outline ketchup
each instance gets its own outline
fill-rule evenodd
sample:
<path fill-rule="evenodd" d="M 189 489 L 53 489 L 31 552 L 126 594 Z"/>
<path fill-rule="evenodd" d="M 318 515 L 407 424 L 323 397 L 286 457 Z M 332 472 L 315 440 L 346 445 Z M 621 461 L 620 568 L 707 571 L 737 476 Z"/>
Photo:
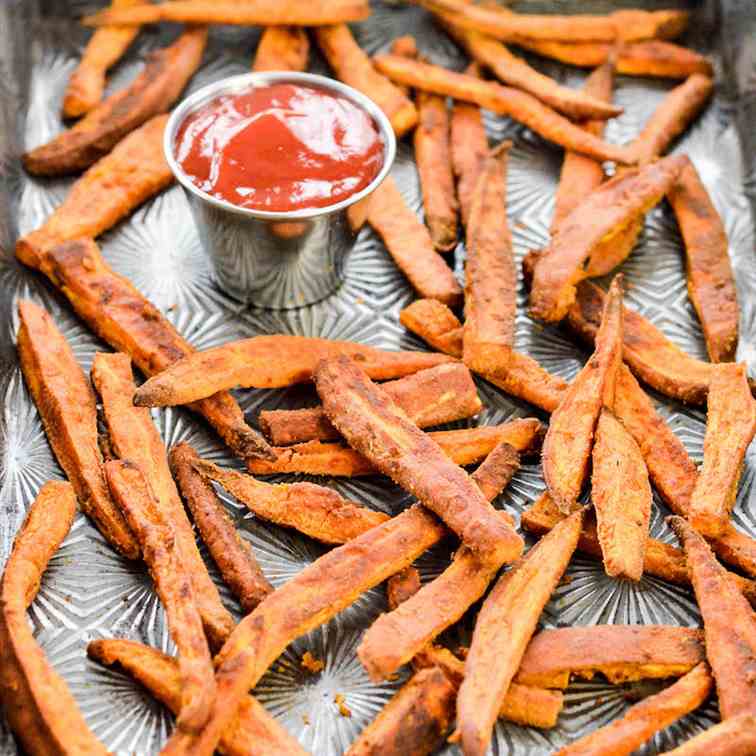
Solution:
<path fill-rule="evenodd" d="M 322 207 L 334 204 L 365 188 L 381 170 L 384 157 L 384 145 L 377 127 L 370 115 L 345 97 L 317 87 L 280 83 L 251 89 L 244 93 L 219 96 L 186 119 L 179 129 L 175 146 L 177 160 L 193 183 L 208 194 L 245 208 L 279 212 Z"/>

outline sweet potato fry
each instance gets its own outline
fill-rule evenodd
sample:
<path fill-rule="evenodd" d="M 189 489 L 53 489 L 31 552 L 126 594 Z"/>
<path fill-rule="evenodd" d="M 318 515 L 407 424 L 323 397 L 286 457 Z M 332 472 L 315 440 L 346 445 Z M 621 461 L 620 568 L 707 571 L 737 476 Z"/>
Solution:
<path fill-rule="evenodd" d="M 392 611 L 413 596 L 420 590 L 421 584 L 419 571 L 414 566 L 410 566 L 399 572 L 389 578 L 386 584 L 387 599 L 389 608 Z"/>
<path fill-rule="evenodd" d="M 89 111 L 101 101 L 105 87 L 106 72 L 121 58 L 139 32 L 139 27 L 127 27 L 111 26 L 99 29 L 92 35 L 85 49 L 79 64 L 70 76 L 64 96 L 62 112 L 64 117 L 69 118 L 80 117 Z M 145 0 L 112 0 L 111 7 L 116 8 L 128 7 L 141 4 Z"/>
<path fill-rule="evenodd" d="M 417 299 L 400 312 L 400 322 L 409 330 L 417 335 L 438 351 L 460 358 L 463 352 L 463 327 L 459 320 L 446 305 L 435 299 Z"/>
<path fill-rule="evenodd" d="M 193 467 L 200 459 L 196 452 L 189 444 L 182 442 L 171 449 L 169 456 L 170 466 L 183 498 L 204 541 L 225 582 L 237 597 L 245 613 L 252 611 L 273 589 L 260 568 L 249 544 L 241 537 L 212 488 Z"/>
<path fill-rule="evenodd" d="M 49 663 L 34 637 L 25 612 L 36 596 L 44 570 L 70 529 L 76 510 L 76 497 L 71 484 L 60 481 L 50 481 L 41 488 L 17 535 L 0 584 L 0 695 L 8 725 L 29 754 L 80 754 L 105 756 L 108 752 L 90 730 L 66 684 Z"/>
<path fill-rule="evenodd" d="M 120 667 L 143 686 L 175 714 L 179 712 L 181 701 L 181 683 L 178 662 L 174 657 L 167 656 L 158 650 L 133 641 L 122 639 L 99 639 L 90 642 L 86 648 L 89 657 L 108 667 Z M 305 756 L 307 752 L 298 743 L 265 709 L 253 696 L 249 695 L 241 701 L 237 717 L 220 739 L 218 752 L 227 756 L 282 756 L 290 754 L 294 756 Z"/>
<path fill-rule="evenodd" d="M 561 577 L 575 549 L 582 526 L 583 511 L 577 511 L 540 540 L 519 565 L 502 576 L 484 602 L 478 617 L 465 667 L 465 678 L 461 685 L 457 701 L 457 730 L 455 734 L 461 741 L 464 753 L 476 756 L 485 754 L 501 704 L 518 667 L 544 607 Z"/>
<path fill-rule="evenodd" d="M 474 472 L 471 477 L 488 501 L 492 501 L 507 487 L 520 465 L 520 456 L 516 449 L 506 442 L 502 442 L 493 449 Z"/>
<path fill-rule="evenodd" d="M 592 192 L 560 223 L 556 234 L 536 262 L 530 298 L 531 314 L 541 319 L 555 322 L 564 318 L 575 299 L 577 283 L 585 277 L 585 266 L 598 245 L 604 245 L 658 203 L 675 182 L 685 163 L 685 156 L 670 156 L 645 167 L 624 171 Z"/>
<path fill-rule="evenodd" d="M 110 153 L 101 158 L 75 182 L 66 198 L 41 227 L 20 238 L 16 245 L 16 254 L 21 261 L 33 267 L 39 267 L 42 252 L 60 243 L 83 237 L 96 237 L 113 226 L 149 198 L 159 192 L 173 181 L 173 175 L 164 155 L 162 143 L 164 129 L 168 116 L 159 114 L 121 140 Z"/>
<path fill-rule="evenodd" d="M 168 111 L 200 64 L 207 39 L 207 28 L 199 27 L 185 31 L 174 44 L 151 54 L 143 70 L 130 86 L 112 95 L 92 110 L 73 127 L 54 138 L 49 142 L 24 154 L 21 158 L 28 172 L 38 175 L 55 175 L 71 173 L 87 168 L 109 152 L 123 137 L 155 115 Z M 119 12 L 139 11 L 152 7 L 146 5 L 123 9 Z"/>
<path fill-rule="evenodd" d="M 139 467 L 130 461 L 115 460 L 105 463 L 106 477 L 114 498 L 123 512 L 142 548 L 142 553 L 165 611 L 171 636 L 178 650 L 181 685 L 181 703 L 177 718 L 177 729 L 186 732 L 198 732 L 207 721 L 216 689 L 212 661 L 197 607 L 191 577 L 182 559 L 182 552 L 176 546 L 173 528 L 162 512 L 148 481 Z"/>
<path fill-rule="evenodd" d="M 96 400 L 89 381 L 77 362 L 73 352 L 47 312 L 30 301 L 22 300 L 19 304 L 20 327 L 17 338 L 19 360 L 26 384 L 38 410 L 50 444 L 58 462 L 73 486 L 83 512 L 90 517 L 103 535 L 115 549 L 128 558 L 135 559 L 139 557 L 139 546 L 122 515 L 110 496 L 102 468 L 102 458 L 98 444 Z"/>
<path fill-rule="evenodd" d="M 712 362 L 726 362 L 733 361 L 737 347 L 739 311 L 736 290 L 728 252 L 728 243 L 722 220 L 712 202 L 692 162 L 688 161 L 668 197 L 678 222 L 685 246 L 688 293 L 700 320 L 709 355 Z"/>
<path fill-rule="evenodd" d="M 675 138 L 684 131 L 707 102 L 713 90 L 713 78 L 701 74 L 693 74 L 687 80 L 670 91 L 644 126 L 640 134 L 627 147 L 637 162 L 643 164 L 664 153 Z"/>
<path fill-rule="evenodd" d="M 528 93 L 428 64 L 393 55 L 377 55 L 374 60 L 377 69 L 396 82 L 426 91 L 473 103 L 499 114 L 508 116 L 523 124 L 546 139 L 571 150 L 583 153 L 600 160 L 610 160 L 623 164 L 633 163 L 636 159 L 626 148 L 609 144 L 588 133 Z"/>
<path fill-rule="evenodd" d="M 47 276 L 66 297 L 76 312 L 98 336 L 113 347 L 128 354 L 143 373 L 152 375 L 192 352 L 192 348 L 159 311 L 125 278 L 113 272 L 106 264 L 96 244 L 91 239 L 79 239 L 55 247 L 45 252 L 38 264 L 31 265 Z M 246 424 L 241 409 L 229 393 L 218 393 L 189 407 L 204 416 L 233 451 L 243 458 L 255 455 L 270 455 L 269 446 L 262 436 Z"/>
<path fill-rule="evenodd" d="M 463 361 L 473 370 L 483 375 L 506 369 L 512 352 L 516 311 L 517 273 L 513 254 L 511 237 L 506 216 L 506 191 L 507 157 L 511 142 L 507 141 L 498 146 L 486 159 L 473 195 L 466 237 L 467 256 L 465 266 L 465 320 L 463 332 Z"/>
<path fill-rule="evenodd" d="M 307 69 L 309 54 L 309 39 L 306 32 L 302 27 L 290 26 L 270 26 L 264 29 L 257 48 L 252 68 L 254 72 L 277 71 L 283 70 L 301 72 Z"/>
<path fill-rule="evenodd" d="M 384 76 L 374 69 L 370 59 L 358 44 L 346 24 L 340 23 L 333 26 L 320 26 L 314 30 L 315 39 L 337 78 L 367 95 L 382 109 L 391 122 L 397 137 L 401 137 L 418 124 L 418 111 L 407 95 Z"/>
<path fill-rule="evenodd" d="M 446 363 L 413 374 L 400 379 L 382 384 L 383 389 L 418 427 L 423 428 L 470 417 L 478 413 L 482 406 L 469 370 L 459 363 Z M 262 411 L 259 416 L 259 423 L 267 437 L 277 446 L 303 442 L 316 439 L 323 440 L 339 439 L 339 435 L 326 416 L 321 406 L 307 409 Z"/>
<path fill-rule="evenodd" d="M 601 756 L 609 753 L 615 756 L 629 755 L 655 734 L 700 706 L 706 699 L 714 684 L 707 663 L 701 662 L 676 682 L 659 693 L 648 697 L 633 706 L 620 718 L 559 750 L 556 756 Z"/>
<path fill-rule="evenodd" d="M 707 729 L 678 747 L 666 752 L 666 756 L 751 756 L 756 750 L 756 714 L 744 714 L 729 719 Z"/>
<path fill-rule="evenodd" d="M 749 604 L 730 579 L 726 571 L 717 561 L 705 541 L 682 517 L 668 518 L 684 549 L 698 605 L 703 619 L 707 657 L 716 681 L 720 713 L 723 719 L 753 712 L 756 708 L 756 618 Z"/>

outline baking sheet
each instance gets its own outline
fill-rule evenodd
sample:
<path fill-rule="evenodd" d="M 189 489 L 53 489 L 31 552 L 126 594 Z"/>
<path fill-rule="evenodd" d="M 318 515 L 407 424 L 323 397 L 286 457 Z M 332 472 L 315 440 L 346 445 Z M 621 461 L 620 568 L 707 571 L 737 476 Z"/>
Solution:
<path fill-rule="evenodd" d="M 42 279 L 14 262 L 13 239 L 39 225 L 65 195 L 73 179 L 37 179 L 24 175 L 17 156 L 62 129 L 58 113 L 67 77 L 75 65 L 88 34 L 71 18 L 99 4 L 77 0 L 5 0 L 0 6 L 0 393 L 0 564 L 4 563 L 25 511 L 44 481 L 61 477 L 20 374 L 14 348 L 17 297 L 30 297 L 49 308 L 86 371 L 96 350 L 108 350 L 77 320 L 65 302 Z M 387 348 L 426 348 L 398 324 L 398 312 L 415 297 L 373 232 L 364 229 L 346 268 L 346 280 L 338 293 L 313 307 L 281 313 L 243 308 L 216 289 L 181 190 L 175 186 L 150 202 L 100 240 L 107 263 L 133 281 L 198 349 L 254 334 L 282 332 L 356 340 Z M 96 637 L 126 637 L 172 652 L 161 608 L 145 570 L 118 557 L 82 515 L 51 562 L 29 616 L 40 644 L 69 685 L 94 733 L 114 752 L 156 754 L 171 729 L 171 715 L 130 679 L 86 660 L 85 643 Z M 686 42 L 714 56 L 719 87 L 712 103 L 673 151 L 689 152 L 725 221 L 742 309 L 739 357 L 756 370 L 756 269 L 751 201 L 756 206 L 756 53 L 756 9 L 750 0 L 695 5 L 696 15 Z M 258 698 L 313 754 L 341 754 L 402 683 L 371 684 L 354 653 L 363 631 L 386 606 L 383 588 L 378 586 L 330 622 L 292 644 L 254 690 Z M 665 623 L 696 626 L 701 620 L 690 591 L 646 576 L 637 586 L 606 578 L 600 562 L 577 555 L 541 618 L 544 626 L 604 623 Z M 641 245 L 624 266 L 628 301 L 690 354 L 706 358 L 700 328 L 686 294 L 680 239 L 670 210 L 664 206 L 649 213 Z M 546 242 L 562 153 L 509 119 L 485 115 L 491 139 L 513 138 L 508 187 L 510 224 L 518 257 Z M 633 700 L 649 692 L 649 684 L 616 687 L 599 681 L 571 685 L 557 729 L 544 731 L 498 723 L 492 753 L 543 754 L 620 715 Z M 395 36 L 412 32 L 432 61 L 461 68 L 465 59 L 422 9 L 374 1 L 371 19 L 354 27 L 359 42 L 371 53 L 384 49 Z M 322 547 L 294 533 L 260 522 L 224 494 L 230 512 L 274 585 L 279 586 L 324 552 Z M 527 318 L 521 290 L 516 345 L 557 374 L 571 378 L 587 356 L 557 329 L 538 326 Z M 214 28 L 204 65 L 191 83 L 190 91 L 219 78 L 248 70 L 259 33 L 252 29 Z M 672 82 L 618 77 L 615 98 L 627 111 L 606 129 L 609 141 L 631 140 Z M 152 411 L 167 444 L 188 439 L 207 459 L 238 467 L 210 431 L 181 409 Z M 377 477 L 325 483 L 392 515 L 408 505 L 408 495 Z M 701 460 L 705 413 L 654 395 L 664 415 L 697 462 Z M 316 400 L 311 389 L 301 388 L 236 393 L 253 419 L 261 408 L 306 406 Z M 663 751 L 717 720 L 716 703 L 712 701 L 658 735 L 642 753 Z M 517 515 L 544 488 L 538 464 L 525 464 L 496 505 Z M 485 410 L 474 423 L 489 424 L 540 413 L 479 380 Z M 145 52 L 176 37 L 177 26 L 146 29 L 110 81 L 118 89 L 133 77 Z M 756 536 L 756 444 L 749 453 L 733 518 L 738 527 Z M 621 6 L 671 7 L 680 2 L 562 2 L 520 2 L 522 10 L 602 11 Z M 421 202 L 410 149 L 404 144 L 393 172 L 408 202 L 420 212 Z M 435 548 L 418 560 L 423 580 L 431 579 L 448 564 L 449 548 Z M 550 75 L 577 86 L 585 73 L 533 57 L 529 60 Z M 675 541 L 662 521 L 667 512 L 656 497 L 651 529 L 654 537 Z M 305 649 L 326 663 L 322 674 L 310 675 L 298 663 Z M 0 754 L 18 752 L 6 726 L 0 722 Z M 238 606 L 213 571 L 227 605 L 238 615 Z M 342 693 L 351 716 L 342 716 L 333 698 Z M 316 52 L 310 70 L 328 72 Z M 464 249 L 454 255 L 461 276 Z"/>

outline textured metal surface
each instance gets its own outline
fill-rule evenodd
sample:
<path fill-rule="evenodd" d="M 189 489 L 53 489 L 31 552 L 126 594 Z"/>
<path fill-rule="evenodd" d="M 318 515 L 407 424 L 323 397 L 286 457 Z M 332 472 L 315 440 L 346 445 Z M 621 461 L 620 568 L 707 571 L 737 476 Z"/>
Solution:
<path fill-rule="evenodd" d="M 0 564 L 4 563 L 26 509 L 44 480 L 61 477 L 17 366 L 13 342 L 17 323 L 14 302 L 24 295 L 48 306 L 86 370 L 96 350 L 104 349 L 45 282 L 13 261 L 12 242 L 16 235 L 36 228 L 65 194 L 71 179 L 38 180 L 24 175 L 17 160 L 21 149 L 42 143 L 61 128 L 58 112 L 65 83 L 87 35 L 70 17 L 97 4 L 78 0 L 6 0 L 0 6 L 0 476 Z M 411 290 L 372 231 L 362 230 L 337 294 L 310 308 L 276 313 L 244 308 L 216 289 L 181 189 L 174 186 L 101 239 L 102 252 L 115 270 L 129 277 L 199 349 L 253 334 L 283 332 L 358 340 L 381 347 L 425 348 L 398 324 L 397 312 L 414 298 Z M 126 753 L 155 754 L 171 729 L 170 715 L 127 677 L 88 662 L 83 649 L 95 637 L 128 637 L 171 650 L 162 611 L 145 570 L 116 556 L 85 518 L 79 515 L 69 536 L 52 561 L 29 615 L 40 643 L 72 689 L 89 724 L 111 750 Z M 674 149 L 689 152 L 724 218 L 743 311 L 738 357 L 756 369 L 756 272 L 753 224 L 748 205 L 756 196 L 753 134 L 756 94 L 756 11 L 749 0 L 699 7 L 690 40 L 715 56 L 720 87 L 708 110 Z M 295 642 L 255 689 L 262 702 L 315 754 L 340 754 L 401 683 L 371 684 L 355 656 L 356 644 L 372 618 L 386 607 L 382 588 L 370 591 L 329 623 Z M 698 624 L 700 620 L 691 592 L 649 577 L 634 585 L 606 578 L 599 562 L 576 556 L 541 619 L 547 626 L 608 622 Z M 686 294 L 680 239 L 670 209 L 661 206 L 649 214 L 641 244 L 625 266 L 628 300 L 690 354 L 706 356 L 700 329 Z M 491 139 L 514 138 L 509 179 L 509 215 L 518 256 L 546 241 L 561 153 L 509 120 L 486 116 Z M 559 726 L 548 733 L 499 723 L 492 748 L 494 753 L 542 754 L 622 713 L 637 690 L 596 682 L 571 685 Z M 274 586 L 282 584 L 322 553 L 322 547 L 293 533 L 260 522 L 227 496 L 223 499 Z M 393 37 L 411 31 L 432 60 L 461 67 L 462 55 L 419 8 L 377 4 L 370 20 L 355 27 L 359 41 L 370 53 L 384 48 Z M 517 316 L 517 345 L 557 374 L 572 377 L 587 356 L 557 329 L 539 327 L 526 318 L 524 305 Z M 190 92 L 217 78 L 247 71 L 259 34 L 256 30 L 214 29 L 205 64 L 192 82 Z M 671 83 L 619 78 L 615 97 L 627 110 L 609 126 L 608 138 L 619 143 L 633 137 Z M 167 444 L 189 439 L 209 459 L 236 465 L 207 428 L 178 408 L 153 412 Z M 410 497 L 379 478 L 325 482 L 383 511 L 396 514 Z M 696 461 L 701 459 L 705 412 L 654 397 Z M 301 406 L 315 400 L 310 389 L 238 392 L 238 399 L 253 419 L 261 408 Z M 740 528 L 756 536 L 756 448 L 751 447 L 733 519 Z M 717 719 L 716 703 L 710 703 L 657 736 L 642 753 L 660 752 Z M 538 465 L 526 464 L 497 504 L 515 514 L 528 505 L 543 487 Z M 535 412 L 480 381 L 485 410 L 476 421 L 484 425 Z M 136 72 L 143 53 L 173 37 L 176 29 L 146 30 L 112 78 L 111 87 L 122 87 Z M 410 205 L 420 211 L 417 179 L 407 144 L 401 145 L 393 173 Z M 523 3 L 527 9 L 602 9 L 639 2 L 544 2 Z M 418 560 L 424 580 L 443 570 L 450 553 L 437 547 Z M 544 71 L 572 85 L 580 83 L 581 72 L 533 59 Z M 309 676 L 298 664 L 305 649 L 326 662 L 323 673 Z M 652 521 L 654 536 L 674 540 L 662 521 L 667 512 L 657 499 Z M 0 723 L 0 754 L 17 752 L 6 727 Z M 353 716 L 342 717 L 333 699 L 341 692 Z M 226 588 L 220 587 L 230 609 L 239 610 Z M 327 71 L 315 54 L 311 71 Z M 464 250 L 456 251 L 456 267 L 460 272 Z M 654 1 L 654 8 L 680 4 Z"/>

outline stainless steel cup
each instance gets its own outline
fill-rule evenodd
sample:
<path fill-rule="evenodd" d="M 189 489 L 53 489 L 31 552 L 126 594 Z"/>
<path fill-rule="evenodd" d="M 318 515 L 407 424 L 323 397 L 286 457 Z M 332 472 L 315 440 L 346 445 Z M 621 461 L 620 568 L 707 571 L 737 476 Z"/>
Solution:
<path fill-rule="evenodd" d="M 340 285 L 346 260 L 354 244 L 354 236 L 347 219 L 347 208 L 370 195 L 386 177 L 395 158 L 396 142 L 391 124 L 378 106 L 365 95 L 335 80 L 319 75 L 289 72 L 246 73 L 224 79 L 204 87 L 180 103 L 169 119 L 164 136 L 164 152 L 172 171 L 185 190 L 203 246 L 213 261 L 217 282 L 229 295 L 242 302 L 273 309 L 291 309 L 314 303 L 326 297 Z M 183 171 L 174 154 L 175 139 L 179 127 L 189 115 L 219 96 L 244 92 L 255 86 L 272 85 L 277 83 L 291 83 L 315 86 L 347 98 L 367 112 L 376 124 L 384 144 L 384 163 L 374 180 L 365 188 L 342 201 L 326 207 L 283 212 L 262 211 L 239 207 L 210 195 L 198 188 Z"/>

